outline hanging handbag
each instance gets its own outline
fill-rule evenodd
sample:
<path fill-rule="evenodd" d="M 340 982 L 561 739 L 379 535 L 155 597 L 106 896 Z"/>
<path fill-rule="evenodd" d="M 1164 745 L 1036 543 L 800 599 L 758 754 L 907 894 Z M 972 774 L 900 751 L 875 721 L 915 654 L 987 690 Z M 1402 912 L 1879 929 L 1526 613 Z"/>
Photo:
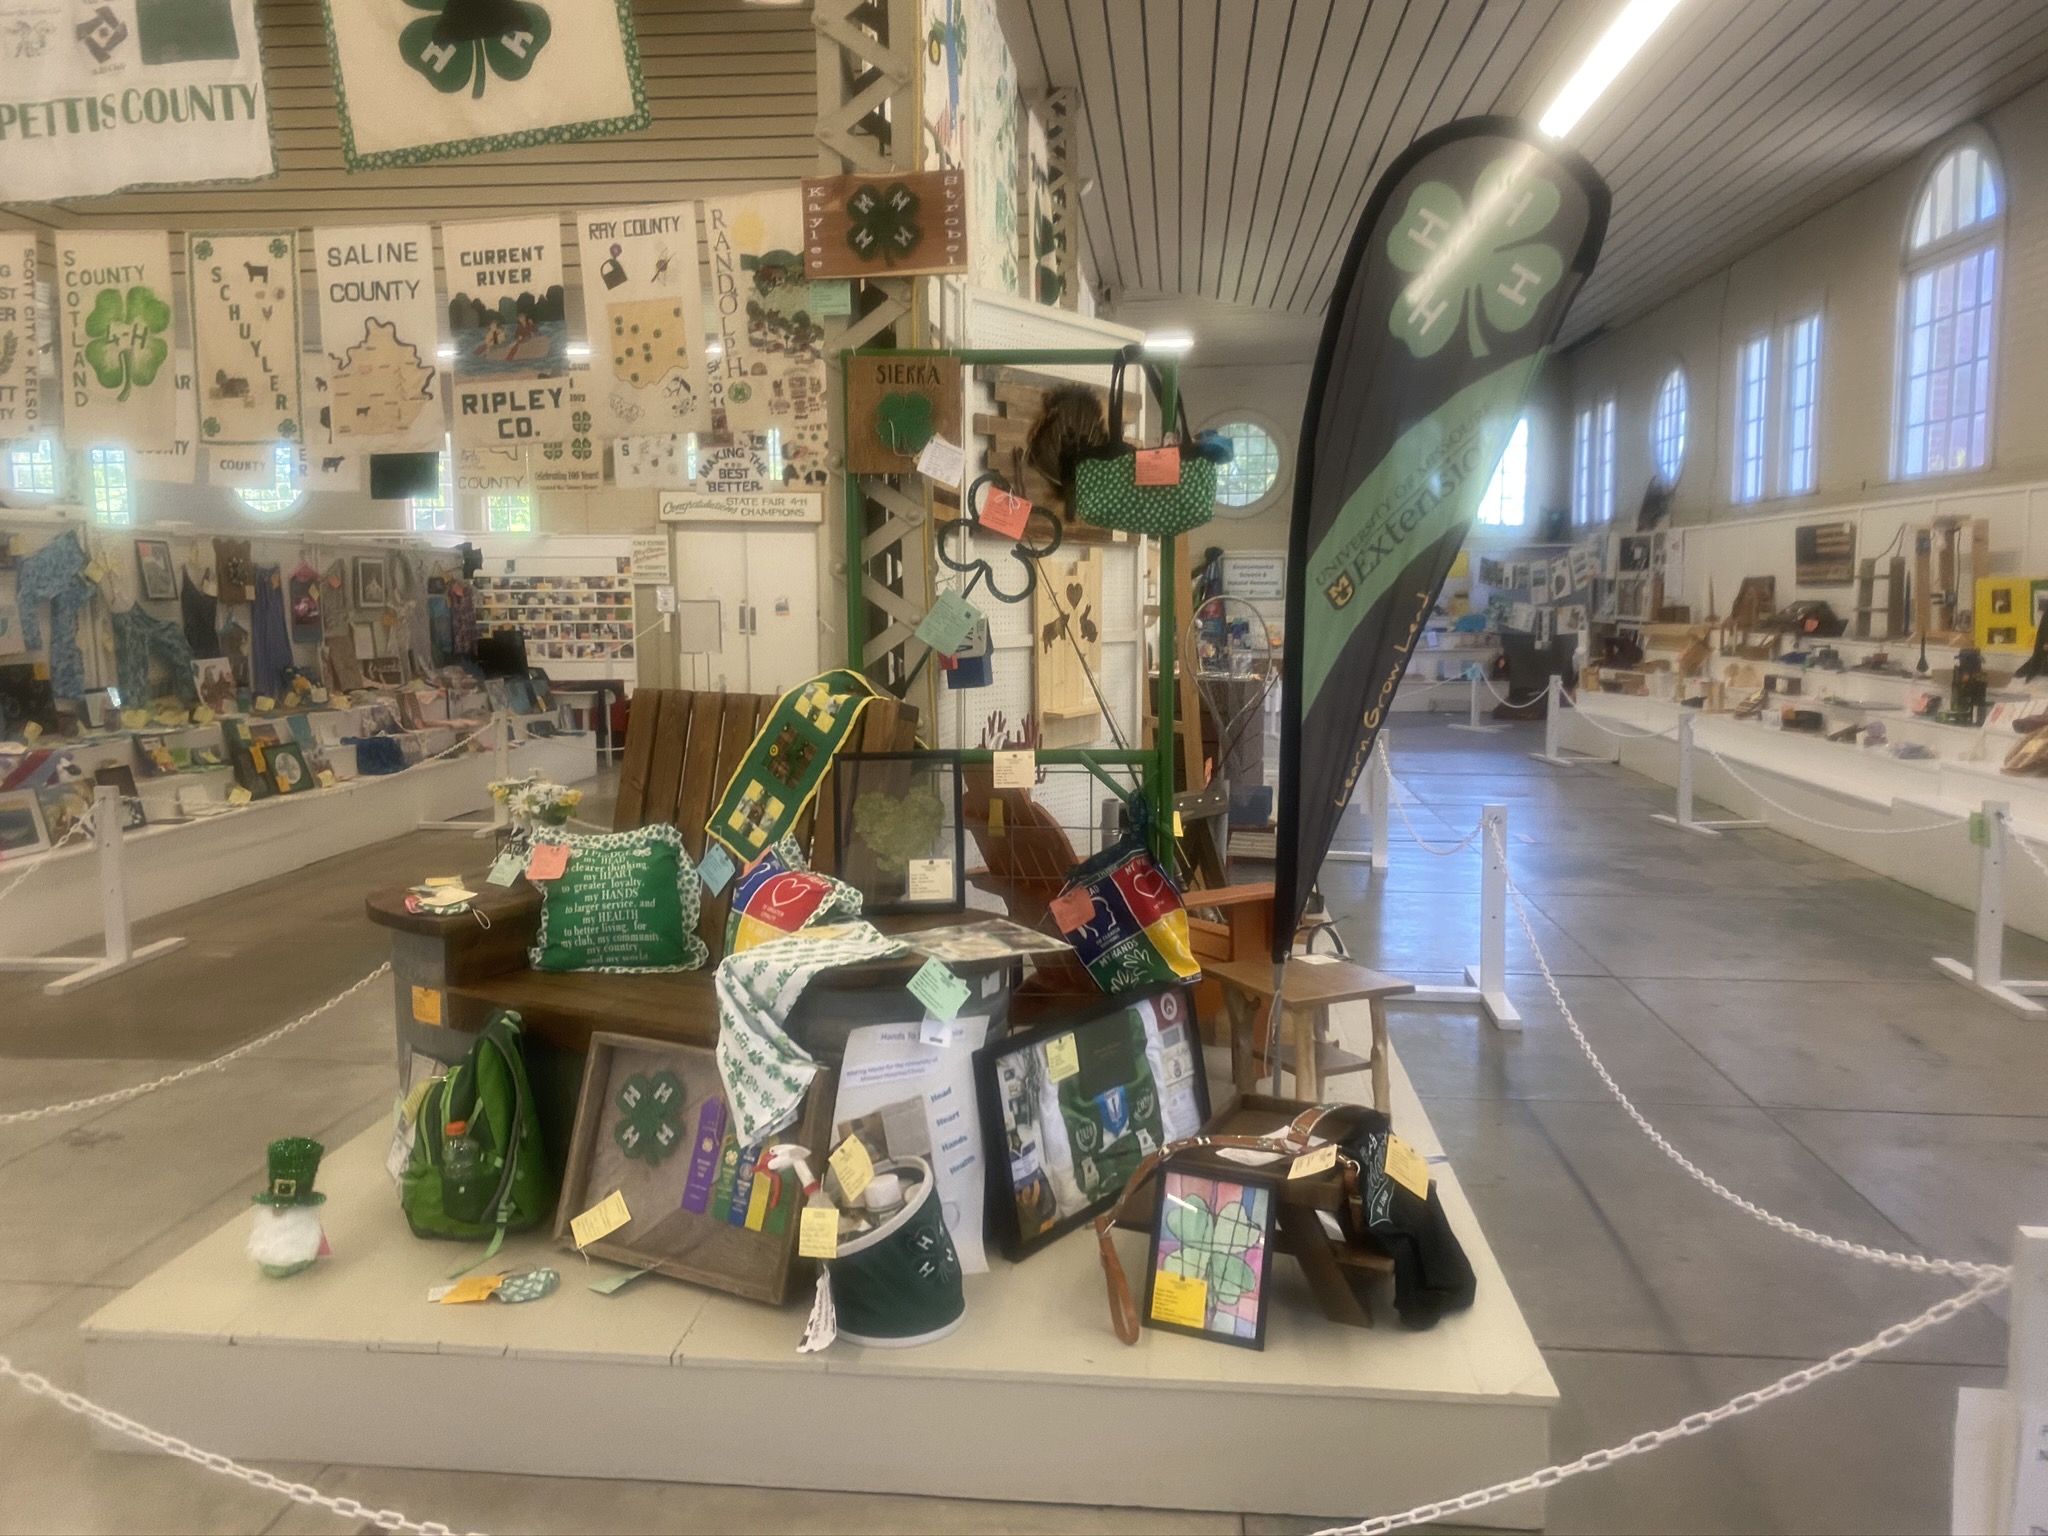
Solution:
<path fill-rule="evenodd" d="M 1138 348 L 1124 348 L 1113 366 L 1109 405 L 1109 439 L 1106 447 L 1077 454 L 1075 465 L 1075 514 L 1083 521 L 1096 526 L 1163 538 L 1180 535 L 1209 522 L 1215 510 L 1216 465 L 1201 455 L 1188 428 L 1184 398 L 1178 401 L 1176 428 L 1158 448 L 1138 448 L 1123 441 L 1123 406 L 1127 366 L 1138 359 Z M 1160 393 L 1154 373 L 1139 361 L 1140 374 Z"/>

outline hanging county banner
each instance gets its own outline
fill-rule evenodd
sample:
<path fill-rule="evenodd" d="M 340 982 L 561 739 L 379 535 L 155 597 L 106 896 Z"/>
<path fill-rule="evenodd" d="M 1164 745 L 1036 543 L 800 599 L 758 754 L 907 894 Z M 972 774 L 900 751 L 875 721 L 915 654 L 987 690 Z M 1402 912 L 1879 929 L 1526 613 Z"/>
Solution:
<path fill-rule="evenodd" d="M 440 449 L 446 431 L 437 354 L 439 332 L 431 230 L 426 224 L 314 231 L 313 256 L 328 393 L 329 434 L 359 451 L 419 451 Z"/>
<path fill-rule="evenodd" d="M 176 395 L 174 439 L 168 449 L 138 449 L 129 451 L 129 462 L 133 473 L 138 479 L 159 483 L 196 484 L 199 455 L 197 442 L 198 420 L 194 355 L 188 347 L 173 350 L 170 364 Z"/>
<path fill-rule="evenodd" d="M 794 486 L 819 486 L 825 479 L 826 435 L 824 328 L 813 307 L 812 289 L 804 274 L 801 192 L 789 189 L 708 200 L 703 204 L 712 289 L 722 352 L 713 380 L 714 408 L 724 410 L 724 430 L 776 432 L 781 462 L 776 473 Z"/>
<path fill-rule="evenodd" d="M 492 446 L 566 439 L 571 436 L 566 317 L 558 217 L 548 216 L 442 227 L 443 261 L 448 289 L 448 327 L 453 349 L 453 433 L 458 444 Z"/>
<path fill-rule="evenodd" d="M 1490 117 L 1455 121 L 1414 142 L 1383 175 L 1355 231 L 1330 304 L 1304 417 L 1287 566 L 1285 686 L 1279 790 L 1274 960 L 1283 963 L 1310 890 L 1438 592 L 1575 293 L 1593 268 L 1608 220 L 1609 191 L 1585 160 L 1516 120 Z"/>
<path fill-rule="evenodd" d="M 0 202 L 39 201 L 112 193 L 136 185 L 244 180 L 272 176 L 275 170 L 252 0 L 0 0 Z"/>
<path fill-rule="evenodd" d="M 586 326 L 598 381 L 599 433 L 608 436 L 685 432 L 709 427 L 708 384 L 704 374 L 704 329 L 697 250 L 695 205 L 679 204 L 580 213 L 577 217 Z"/>
<path fill-rule="evenodd" d="M 135 450 L 172 450 L 176 440 L 175 374 L 170 365 L 174 331 L 172 270 L 168 231 L 60 231 L 56 237 L 56 284 L 63 340 L 64 434 L 68 447 L 115 443 Z"/>
<path fill-rule="evenodd" d="M 299 375 L 300 333 L 297 230 L 188 234 L 188 271 L 202 445 L 256 445 L 303 438 Z"/>
<path fill-rule="evenodd" d="M 0 233 L 0 442 L 36 436 L 41 422 L 41 392 L 37 374 L 35 295 L 39 275 L 37 238 L 30 233 Z"/>
<path fill-rule="evenodd" d="M 346 165 L 354 171 L 632 132 L 651 124 L 629 0 L 324 0 Z"/>

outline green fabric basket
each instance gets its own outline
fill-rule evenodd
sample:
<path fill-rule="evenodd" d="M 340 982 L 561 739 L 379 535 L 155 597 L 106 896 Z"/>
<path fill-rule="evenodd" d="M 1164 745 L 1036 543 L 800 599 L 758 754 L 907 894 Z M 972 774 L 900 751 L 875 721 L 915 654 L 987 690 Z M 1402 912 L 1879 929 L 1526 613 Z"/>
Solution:
<path fill-rule="evenodd" d="M 1134 349 L 1126 349 L 1113 367 L 1109 407 L 1109 446 L 1078 457 L 1075 466 L 1075 516 L 1090 525 L 1164 539 L 1184 534 L 1212 520 L 1216 496 L 1216 465 L 1199 455 L 1187 424 L 1184 400 L 1178 402 L 1177 445 L 1171 438 L 1160 446 L 1179 446 L 1179 479 L 1177 485 L 1138 485 L 1136 477 L 1138 448 L 1123 441 L 1123 407 L 1126 365 Z M 1143 369 L 1143 376 L 1150 380 L 1151 370 Z"/>

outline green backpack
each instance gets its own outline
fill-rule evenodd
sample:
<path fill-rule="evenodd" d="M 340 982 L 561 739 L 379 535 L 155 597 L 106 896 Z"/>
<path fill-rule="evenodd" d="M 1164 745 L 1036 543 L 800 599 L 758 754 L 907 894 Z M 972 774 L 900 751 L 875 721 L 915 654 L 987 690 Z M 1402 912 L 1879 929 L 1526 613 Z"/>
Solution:
<path fill-rule="evenodd" d="M 415 1113 L 410 1152 L 400 1182 L 401 1206 L 416 1237 L 475 1241 L 490 1238 L 490 1248 L 476 1263 L 495 1255 L 508 1231 L 530 1228 L 552 1216 L 558 1194 L 546 1162 L 535 1107 L 519 1044 L 520 1015 L 502 1010 L 491 1019 L 466 1058 L 429 1083 Z"/>

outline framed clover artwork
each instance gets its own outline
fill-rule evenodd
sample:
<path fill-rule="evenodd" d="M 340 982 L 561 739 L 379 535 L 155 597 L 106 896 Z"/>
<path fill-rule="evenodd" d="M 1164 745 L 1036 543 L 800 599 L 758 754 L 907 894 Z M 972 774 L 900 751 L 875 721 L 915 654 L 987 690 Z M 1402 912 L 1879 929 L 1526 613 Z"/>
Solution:
<path fill-rule="evenodd" d="M 1161 1177 L 1142 1321 L 1146 1326 L 1255 1349 L 1263 1349 L 1275 1219 L 1275 1193 L 1271 1185 L 1248 1178 L 1220 1178 L 1167 1166 Z"/>
<path fill-rule="evenodd" d="M 629 1220 L 581 1249 L 586 1254 L 771 1304 L 783 1303 L 811 1278 L 808 1261 L 799 1261 L 796 1249 L 803 1193 L 795 1171 L 773 1172 L 762 1166 L 766 1146 L 741 1146 L 734 1133 L 715 1054 L 707 1048 L 601 1032 L 591 1037 L 554 1230 L 556 1241 L 572 1248 L 574 1218 L 616 1195 L 624 1202 Z M 827 1146 L 836 1078 L 828 1069 L 814 1081 L 797 1123 L 771 1140 Z"/>
<path fill-rule="evenodd" d="M 856 474 L 898 474 L 913 471 L 923 447 L 934 436 L 961 446 L 964 397 L 962 366 L 958 358 L 911 356 L 869 357 L 855 353 L 845 360 L 848 416 L 847 469 Z"/>
<path fill-rule="evenodd" d="M 958 753 L 926 751 L 889 753 L 840 752 L 833 767 L 837 876 L 861 891 L 866 915 L 959 911 L 964 907 L 965 871 L 962 768 Z"/>
<path fill-rule="evenodd" d="M 966 207 L 966 172 L 955 169 L 910 173 L 851 174 L 802 181 L 805 277 L 809 279 L 965 273 L 969 268 Z"/>

